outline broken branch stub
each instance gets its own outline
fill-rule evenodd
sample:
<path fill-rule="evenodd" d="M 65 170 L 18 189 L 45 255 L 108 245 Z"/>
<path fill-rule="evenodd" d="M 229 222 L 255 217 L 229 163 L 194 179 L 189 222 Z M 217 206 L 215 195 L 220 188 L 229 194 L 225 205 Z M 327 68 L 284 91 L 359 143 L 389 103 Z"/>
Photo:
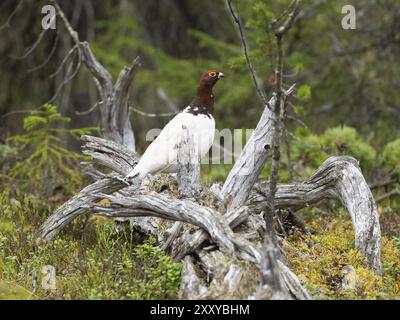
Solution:
<path fill-rule="evenodd" d="M 182 197 L 187 198 L 195 198 L 199 195 L 201 191 L 200 178 L 200 162 L 197 145 L 194 137 L 184 125 L 182 128 L 183 132 L 182 141 L 176 146 L 178 150 L 178 154 L 177 158 L 178 166 L 177 179 L 179 187 L 179 192 Z"/>
<path fill-rule="evenodd" d="M 271 109 L 276 102 L 276 98 L 272 97 L 267 106 L 265 106 L 264 111 L 253 133 L 247 142 L 238 159 L 229 173 L 221 191 L 222 196 L 229 210 L 240 207 L 247 199 L 270 153 L 272 135 L 273 119 L 273 113 Z"/>
<path fill-rule="evenodd" d="M 135 139 L 130 120 L 130 113 L 128 104 L 129 94 L 129 89 L 136 74 L 141 65 L 139 61 L 139 57 L 135 58 L 129 67 L 124 67 L 121 71 L 115 84 L 110 73 L 98 60 L 91 49 L 89 43 L 80 41 L 78 34 L 72 27 L 60 6 L 55 0 L 51 0 L 66 29 L 81 54 L 82 61 L 91 74 L 99 91 L 100 98 L 99 102 L 102 134 L 105 138 L 121 144 L 129 148 L 130 150 L 135 151 Z"/>

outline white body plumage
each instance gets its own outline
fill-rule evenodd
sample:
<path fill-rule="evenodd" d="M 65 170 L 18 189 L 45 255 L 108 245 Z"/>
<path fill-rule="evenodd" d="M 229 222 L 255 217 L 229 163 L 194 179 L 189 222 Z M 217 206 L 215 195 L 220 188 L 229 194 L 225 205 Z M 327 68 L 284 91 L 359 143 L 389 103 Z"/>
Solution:
<path fill-rule="evenodd" d="M 176 147 L 182 140 L 185 126 L 191 136 L 193 136 L 199 157 L 204 157 L 212 146 L 214 140 L 215 130 L 215 120 L 211 114 L 204 114 L 200 113 L 196 115 L 190 112 L 190 106 L 182 112 L 176 115 L 163 129 L 160 134 L 149 146 L 133 170 L 125 177 L 128 179 L 138 176 L 141 180 L 148 175 L 164 172 L 176 172 L 177 166 L 178 148 Z"/>

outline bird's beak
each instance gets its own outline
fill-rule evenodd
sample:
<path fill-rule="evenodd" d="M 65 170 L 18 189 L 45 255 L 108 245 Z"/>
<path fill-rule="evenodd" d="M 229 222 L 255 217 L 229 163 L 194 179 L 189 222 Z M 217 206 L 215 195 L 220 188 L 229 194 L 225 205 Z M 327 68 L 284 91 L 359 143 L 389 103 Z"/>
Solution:
<path fill-rule="evenodd" d="M 218 79 L 225 77 L 223 76 L 225 75 L 221 72 L 219 72 L 218 75 Z"/>

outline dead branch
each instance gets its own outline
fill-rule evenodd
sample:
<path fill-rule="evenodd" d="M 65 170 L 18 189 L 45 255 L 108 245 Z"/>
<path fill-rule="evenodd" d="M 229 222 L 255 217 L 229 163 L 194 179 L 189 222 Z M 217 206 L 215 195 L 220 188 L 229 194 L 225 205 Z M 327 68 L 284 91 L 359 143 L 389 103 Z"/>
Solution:
<path fill-rule="evenodd" d="M 171 117 L 177 114 L 178 112 L 159 113 L 153 113 L 145 112 L 136 108 L 132 107 L 129 107 L 130 110 L 142 116 L 151 118 L 164 117 Z"/>
<path fill-rule="evenodd" d="M 163 218 L 184 222 L 183 230 L 169 246 L 173 255 L 180 260 L 192 252 L 205 257 L 207 252 L 203 247 L 210 237 L 227 256 L 233 256 L 260 266 L 261 256 L 257 249 L 258 244 L 253 244 L 245 240 L 246 230 L 234 233 L 232 231 L 259 211 L 259 207 L 267 199 L 263 193 L 265 185 L 258 186 L 259 192 L 253 192 L 247 202 L 249 206 L 230 211 L 222 216 L 219 212 L 186 199 L 181 200 L 160 194 L 150 193 L 137 187 L 126 187 L 121 178 L 134 167 L 137 161 L 133 153 L 121 145 L 99 138 L 82 136 L 84 153 L 93 157 L 93 162 L 84 166 L 87 170 L 91 169 L 92 176 L 101 179 L 84 189 L 81 193 L 61 207 L 46 222 L 41 229 L 42 238 L 50 239 L 63 227 L 78 215 L 95 213 L 113 217 L 131 217 L 146 216 L 144 223 L 145 230 L 150 230 L 162 240 L 166 230 L 162 226 Z M 357 224 L 368 219 L 359 215 L 365 214 L 369 200 L 358 195 L 364 190 L 356 190 L 357 195 L 347 193 L 348 189 L 353 191 L 353 186 L 362 188 L 360 181 L 362 175 L 354 159 L 339 157 L 327 161 L 308 179 L 303 183 L 291 185 L 278 185 L 276 196 L 276 208 L 285 207 L 296 209 L 310 205 L 327 197 L 344 197 L 343 202 L 348 209 L 355 213 Z M 301 285 L 298 278 L 278 259 L 279 270 L 284 291 L 297 299 L 306 299 L 310 297 Z M 213 288 L 223 285 L 228 269 L 226 272 L 214 282 Z M 226 280 L 227 288 L 234 285 L 237 272 L 231 271 L 232 281 Z M 215 269 L 215 259 L 207 259 L 209 265 L 203 267 L 209 270 Z M 108 198 L 111 206 L 100 206 L 97 202 L 104 198 Z M 244 297 L 263 297 L 267 291 L 264 290 Z M 200 290 L 198 298 L 211 295 L 211 291 Z M 200 227 L 197 231 L 187 232 L 190 224 Z M 354 181 L 350 182 L 344 179 L 350 173 Z M 348 201 L 355 197 L 359 200 L 352 204 Z M 114 197 L 105 195 L 118 191 Z M 379 229 L 379 225 L 375 225 L 374 233 Z M 187 277 L 182 277 L 182 285 Z M 336 187 L 338 191 L 328 190 Z M 172 224 L 167 224 L 168 230 Z M 362 228 L 357 228 L 358 234 Z M 283 295 L 273 297 L 278 298 Z"/>
<path fill-rule="evenodd" d="M 270 290 L 273 295 L 278 295 L 282 298 L 287 298 L 289 294 L 287 290 L 285 290 L 278 262 L 280 254 L 277 248 L 277 244 L 272 241 L 272 237 L 269 235 L 265 235 L 262 250 L 262 257 L 260 269 L 262 274 L 262 281 L 264 290 Z"/>
<path fill-rule="evenodd" d="M 288 184 L 278 185 L 275 197 L 276 208 L 290 208 L 294 210 L 309 207 L 323 200 L 330 199 L 338 199 L 347 210 L 352 219 L 355 232 L 355 247 L 363 253 L 369 266 L 375 270 L 380 275 L 382 271 L 380 257 L 380 242 L 381 236 L 378 213 L 375 201 L 368 185 L 364 178 L 356 160 L 350 157 L 330 157 L 314 172 L 312 176 L 302 183 Z M 258 187 L 258 189 L 250 197 L 247 204 L 251 211 L 255 210 L 256 212 L 262 210 L 264 203 L 268 198 L 265 193 L 269 192 L 268 183 Z M 261 195 L 259 190 L 263 190 Z"/>
<path fill-rule="evenodd" d="M 268 201 L 265 202 L 265 206 L 262 211 L 264 216 L 265 226 L 264 241 L 262 250 L 263 254 L 261 269 L 263 276 L 263 285 L 268 287 L 273 293 L 283 296 L 287 293 L 283 290 L 281 276 L 277 267 L 277 260 L 281 257 L 278 248 L 276 232 L 274 226 L 274 217 L 277 216 L 275 205 L 275 195 L 277 186 L 278 174 L 280 163 L 280 151 L 281 137 L 286 111 L 285 107 L 287 98 L 283 90 L 283 60 L 284 56 L 282 44 L 283 36 L 291 27 L 298 11 L 298 0 L 294 0 L 285 12 L 281 16 L 288 15 L 288 17 L 281 27 L 276 27 L 277 20 L 272 23 L 273 29 L 275 34 L 277 51 L 275 73 L 276 95 L 276 102 L 273 107 L 272 138 L 271 142 L 272 148 L 272 160 L 268 194 L 267 195 Z"/>
<path fill-rule="evenodd" d="M 198 297 L 207 294 L 207 289 L 196 273 L 194 264 L 193 260 L 190 256 L 186 256 L 184 260 L 182 269 L 181 274 L 182 282 L 180 292 L 179 294 L 181 298 L 191 300 L 198 299 Z"/>
<path fill-rule="evenodd" d="M 244 204 L 248 197 L 252 188 L 257 180 L 262 169 L 271 152 L 272 134 L 274 114 L 272 110 L 277 100 L 274 95 L 265 107 L 260 119 L 256 127 L 230 172 L 221 190 L 221 196 L 229 209 L 237 208 Z M 294 85 L 285 92 L 285 95 L 290 95 L 294 89 Z"/>
<path fill-rule="evenodd" d="M 58 231 L 78 216 L 91 212 L 91 204 L 95 203 L 103 198 L 102 194 L 110 194 L 119 190 L 127 186 L 125 182 L 117 176 L 107 176 L 102 173 L 102 179 L 97 181 L 81 190 L 82 191 L 56 210 L 52 216 L 48 218 L 39 230 L 39 239 L 45 239 L 50 240 L 56 235 Z M 136 164 L 138 160 L 136 155 L 125 147 L 104 139 L 88 136 L 82 136 L 81 139 L 84 143 L 83 148 L 83 153 L 93 157 L 93 166 L 103 166 L 108 168 L 119 174 L 126 175 L 130 170 Z M 90 170 L 88 174 L 94 176 L 92 167 L 85 166 Z M 99 176 L 99 172 L 94 175 Z"/>
<path fill-rule="evenodd" d="M 249 56 L 247 41 L 239 14 L 236 12 L 232 5 L 232 0 L 226 0 L 226 4 L 229 12 L 233 19 L 233 20 L 237 26 L 239 35 L 241 42 L 243 51 L 246 61 L 254 86 L 262 104 L 263 105 L 267 105 L 268 101 L 264 92 L 261 88 L 258 83 L 256 72 L 253 66 Z"/>
<path fill-rule="evenodd" d="M 172 253 L 176 260 L 182 260 L 185 256 L 194 252 L 208 239 L 208 234 L 204 230 L 200 229 L 193 233 L 187 232 L 183 234 L 180 238 L 178 243 L 174 246 L 174 250 Z M 230 211 L 223 216 L 224 220 L 228 223 L 232 230 L 248 219 L 249 213 L 247 207 L 242 207 L 239 209 L 234 211 Z"/>
<path fill-rule="evenodd" d="M 270 153 L 271 145 L 271 136 L 273 114 L 269 106 L 272 106 L 276 103 L 276 98 L 272 97 L 266 107 L 256 127 L 230 172 L 221 190 L 221 195 L 228 208 L 228 209 L 240 207 L 247 199 L 249 194 L 259 175 Z"/>
<path fill-rule="evenodd" d="M 51 3 L 55 6 L 57 14 L 62 20 L 67 31 L 74 43 L 78 51 L 79 62 L 76 69 L 68 79 L 63 81 L 62 85 L 71 80 L 79 70 L 81 60 L 90 72 L 98 88 L 100 96 L 100 100 L 98 104 L 100 108 L 102 135 L 106 138 L 119 143 L 128 147 L 133 151 L 135 150 L 135 141 L 130 119 L 130 112 L 128 104 L 129 96 L 129 89 L 136 74 L 140 66 L 139 58 L 134 59 L 130 66 L 122 69 L 114 85 L 111 74 L 108 71 L 97 59 L 94 55 L 88 43 L 80 41 L 78 33 L 74 30 L 56 0 L 51 0 Z"/>
<path fill-rule="evenodd" d="M 183 137 L 181 143 L 177 146 L 178 150 L 178 165 L 177 180 L 178 182 L 180 195 L 185 198 L 195 198 L 199 195 L 201 190 L 200 179 L 200 161 L 199 157 L 195 143 L 194 136 L 190 134 L 186 126 L 183 130 Z"/>

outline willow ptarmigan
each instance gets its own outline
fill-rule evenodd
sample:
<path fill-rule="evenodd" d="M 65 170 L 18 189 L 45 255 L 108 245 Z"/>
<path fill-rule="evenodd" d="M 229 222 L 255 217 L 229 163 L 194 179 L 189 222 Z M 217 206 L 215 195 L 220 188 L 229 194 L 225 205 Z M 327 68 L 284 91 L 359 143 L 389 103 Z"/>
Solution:
<path fill-rule="evenodd" d="M 175 172 L 177 168 L 177 164 L 178 150 L 176 146 L 182 141 L 184 127 L 192 135 L 199 156 L 202 157 L 206 155 L 213 143 L 215 131 L 215 121 L 213 117 L 213 112 L 214 96 L 212 91 L 213 87 L 220 78 L 224 77 L 224 74 L 215 70 L 210 70 L 202 75 L 197 89 L 197 93 L 195 97 L 188 107 L 174 117 L 163 129 L 159 135 L 149 146 L 133 170 L 124 179 L 129 180 L 136 177 L 142 179 L 150 174 L 155 174 L 163 172 Z"/>

